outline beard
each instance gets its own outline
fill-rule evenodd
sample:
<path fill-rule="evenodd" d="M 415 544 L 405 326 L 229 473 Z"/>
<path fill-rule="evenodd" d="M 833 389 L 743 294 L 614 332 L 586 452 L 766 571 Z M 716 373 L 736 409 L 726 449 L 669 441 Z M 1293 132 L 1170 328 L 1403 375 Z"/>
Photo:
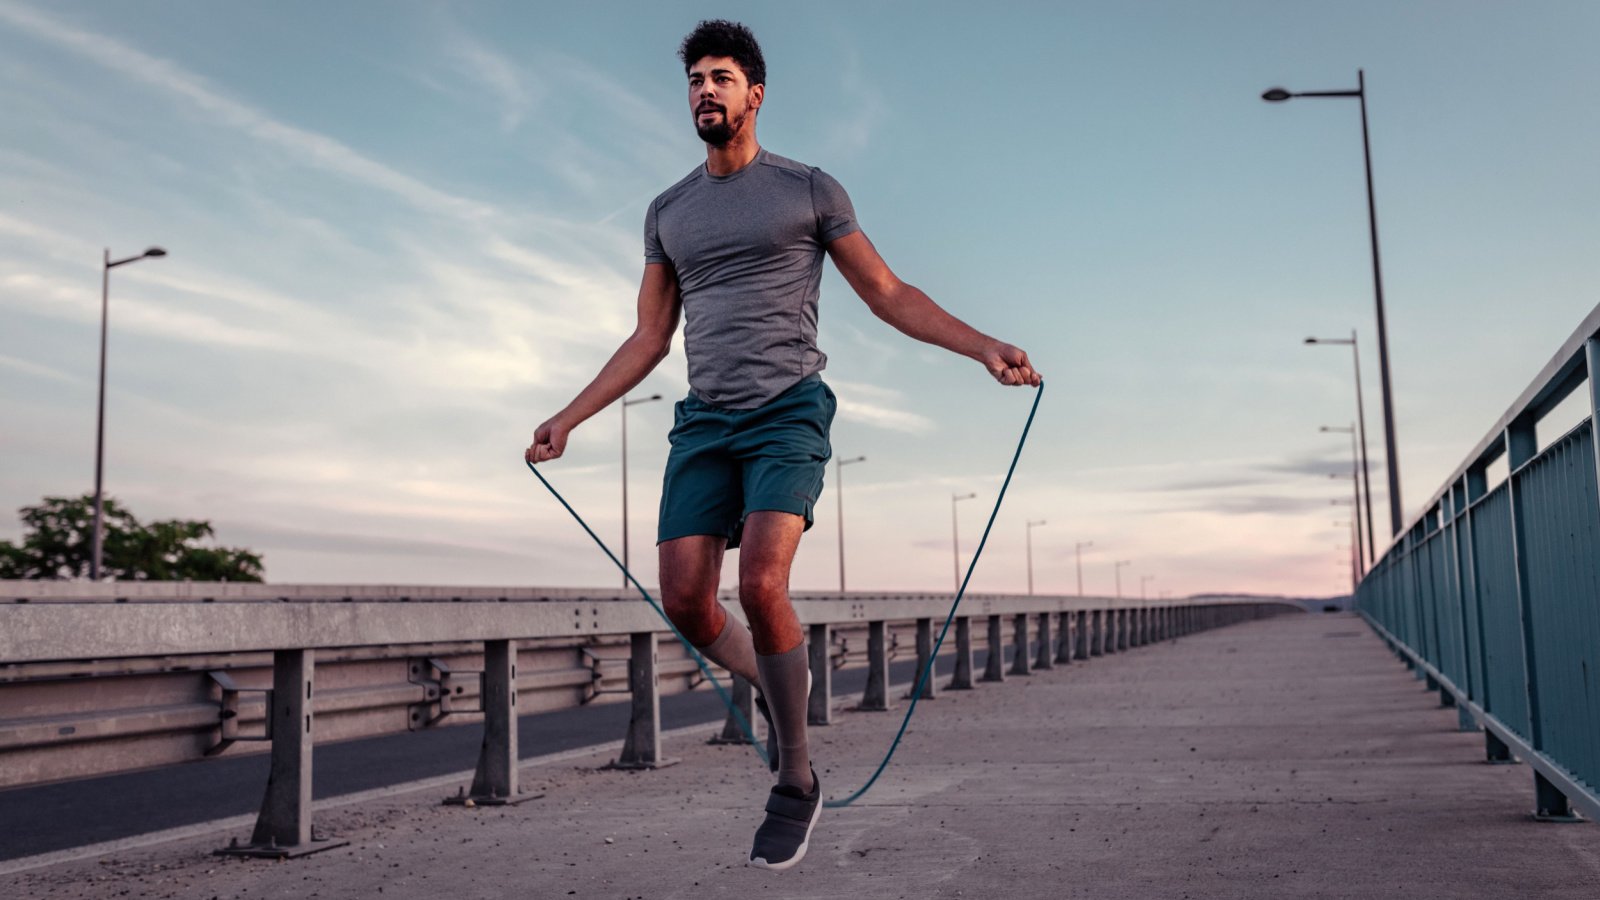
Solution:
<path fill-rule="evenodd" d="M 700 125 L 698 113 L 695 118 L 697 134 L 704 143 L 717 147 L 726 146 L 743 129 L 748 113 L 743 114 L 736 119 L 730 120 L 725 109 L 721 109 L 722 119 L 714 124 L 706 125 Z"/>

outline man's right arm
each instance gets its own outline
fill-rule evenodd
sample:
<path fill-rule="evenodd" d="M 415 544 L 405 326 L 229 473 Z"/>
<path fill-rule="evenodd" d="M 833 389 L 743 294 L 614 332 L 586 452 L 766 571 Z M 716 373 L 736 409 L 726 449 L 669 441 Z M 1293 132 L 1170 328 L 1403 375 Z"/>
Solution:
<path fill-rule="evenodd" d="M 644 379 L 668 354 L 681 312 L 681 297 L 675 270 L 667 263 L 648 263 L 645 268 L 639 293 L 636 328 L 607 362 L 597 376 L 566 407 L 537 428 L 532 443 L 524 454 L 527 462 L 538 463 L 560 457 L 564 451 L 568 436 L 575 427 L 620 398 Z"/>

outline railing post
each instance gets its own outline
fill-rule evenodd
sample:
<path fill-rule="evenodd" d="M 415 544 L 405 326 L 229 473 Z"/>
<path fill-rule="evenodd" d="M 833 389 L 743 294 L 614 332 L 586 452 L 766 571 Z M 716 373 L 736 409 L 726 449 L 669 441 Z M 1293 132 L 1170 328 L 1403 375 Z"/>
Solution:
<path fill-rule="evenodd" d="M 1003 682 L 1005 678 L 1004 659 L 1004 643 L 1002 622 L 1000 615 L 989 615 L 987 626 L 987 648 L 986 669 L 982 680 L 986 682 Z"/>
<path fill-rule="evenodd" d="M 962 616 L 955 620 L 956 657 L 953 677 L 947 688 L 953 690 L 970 690 L 974 688 L 973 678 L 974 664 L 971 636 L 970 617 Z"/>
<path fill-rule="evenodd" d="M 1070 664 L 1073 660 L 1073 624 L 1075 613 L 1068 611 L 1062 611 L 1059 617 L 1059 631 L 1056 661 L 1063 664 Z"/>
<path fill-rule="evenodd" d="M 1129 650 L 1130 615 L 1127 608 L 1117 610 L 1116 641 L 1116 649 L 1120 652 Z"/>
<path fill-rule="evenodd" d="M 931 618 L 918 618 L 916 622 L 916 644 L 917 666 L 912 687 L 905 696 L 909 699 L 915 690 L 915 679 L 920 678 L 922 671 L 926 668 L 933 667 L 929 672 L 928 678 L 923 682 L 923 689 L 919 699 L 932 699 L 936 697 L 935 678 L 937 674 L 936 665 L 932 659 L 933 639 Z"/>
<path fill-rule="evenodd" d="M 314 651 L 301 649 L 274 651 L 273 686 L 268 703 L 268 727 L 271 739 L 269 775 L 263 800 L 249 845 L 240 846 L 237 842 L 214 852 L 218 855 L 265 857 L 296 857 L 349 844 L 345 841 L 317 839 L 312 828 L 312 764 L 313 758 L 312 707 Z"/>
<path fill-rule="evenodd" d="M 518 779 L 518 747 L 516 669 L 516 653 L 512 640 L 486 640 L 484 648 L 484 663 L 480 688 L 480 705 L 484 718 L 484 732 L 479 757 L 470 792 L 445 799 L 446 804 L 503 805 L 534 799 L 537 795 L 520 793 Z"/>
<path fill-rule="evenodd" d="M 1076 612 L 1075 655 L 1078 660 L 1086 660 L 1089 656 L 1089 633 L 1088 624 L 1089 610 L 1080 610 Z"/>
<path fill-rule="evenodd" d="M 832 724 L 831 678 L 832 668 L 829 653 L 830 628 L 826 623 L 810 625 L 808 656 L 812 682 L 808 705 L 808 725 L 823 726 Z"/>
<path fill-rule="evenodd" d="M 1024 613 L 1014 615 L 1014 645 L 1013 660 L 1010 674 L 1017 675 L 1031 675 L 1030 658 L 1030 643 L 1028 629 L 1028 615 Z"/>
<path fill-rule="evenodd" d="M 1541 774 L 1535 770 L 1536 808 L 1534 818 L 1540 822 L 1561 823 L 1574 823 L 1584 821 L 1579 817 L 1573 814 L 1568 797 Z"/>
<path fill-rule="evenodd" d="M 1052 669 L 1057 652 L 1057 648 L 1053 646 L 1051 629 L 1050 624 L 1051 616 L 1050 612 L 1041 612 L 1038 617 L 1038 645 L 1034 668 L 1039 670 Z"/>
<path fill-rule="evenodd" d="M 1509 746 L 1496 735 L 1492 730 L 1485 728 L 1485 757 L 1487 763 L 1497 765 L 1512 764 L 1516 762 Z"/>
<path fill-rule="evenodd" d="M 889 700 L 889 684 L 890 680 L 887 647 L 887 623 L 881 620 L 869 621 L 867 681 L 861 702 L 857 709 L 861 711 L 887 711 L 891 708 Z"/>
<path fill-rule="evenodd" d="M 1090 656 L 1102 656 L 1105 652 L 1105 633 L 1106 627 L 1104 610 L 1098 609 L 1091 611 L 1092 633 L 1090 643 Z"/>
<path fill-rule="evenodd" d="M 1509 423 L 1505 434 L 1513 553 L 1526 676 L 1530 744 L 1535 752 L 1543 751 L 1544 745 L 1536 646 L 1534 641 L 1524 525 L 1523 496 L 1519 489 L 1520 469 L 1538 453 L 1534 422 L 1527 413 Z M 1567 799 L 1555 786 L 1535 772 L 1536 802 L 1535 818 L 1541 821 L 1568 821 L 1572 815 Z"/>
<path fill-rule="evenodd" d="M 631 634 L 629 664 L 630 720 L 621 755 L 605 768 L 624 769 L 654 769 L 674 764 L 679 760 L 663 758 L 661 745 L 658 642 L 655 632 L 636 632 Z"/>
<path fill-rule="evenodd" d="M 730 693 L 733 707 L 737 709 L 751 729 L 751 735 L 760 738 L 756 734 L 757 724 L 760 720 L 754 701 L 755 692 L 752 683 L 742 676 L 730 673 L 731 684 Z M 722 730 L 707 742 L 714 745 L 735 744 L 743 744 L 749 741 L 731 709 L 726 716 Z"/>

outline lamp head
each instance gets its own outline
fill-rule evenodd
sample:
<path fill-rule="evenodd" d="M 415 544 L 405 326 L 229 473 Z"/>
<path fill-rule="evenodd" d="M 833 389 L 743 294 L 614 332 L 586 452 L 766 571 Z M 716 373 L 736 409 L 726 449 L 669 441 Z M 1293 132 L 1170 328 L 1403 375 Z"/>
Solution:
<path fill-rule="evenodd" d="M 152 246 L 146 250 L 143 254 L 144 257 L 150 257 L 154 258 L 163 257 L 168 254 L 162 247 Z"/>
<path fill-rule="evenodd" d="M 1262 99 L 1269 102 L 1282 102 L 1291 98 L 1292 94 L 1284 88 L 1278 87 L 1274 87 L 1269 89 L 1262 94 Z"/>

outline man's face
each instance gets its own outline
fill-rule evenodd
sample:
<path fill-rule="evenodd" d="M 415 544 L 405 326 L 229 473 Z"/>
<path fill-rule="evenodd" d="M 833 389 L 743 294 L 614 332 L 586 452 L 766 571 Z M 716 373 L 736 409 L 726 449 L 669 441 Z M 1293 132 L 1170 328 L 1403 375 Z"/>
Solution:
<path fill-rule="evenodd" d="M 742 69 L 732 58 L 707 56 L 696 62 L 688 73 L 689 103 L 696 131 L 702 140 L 714 146 L 725 146 L 751 122 L 762 101 L 764 85 L 750 86 Z"/>

